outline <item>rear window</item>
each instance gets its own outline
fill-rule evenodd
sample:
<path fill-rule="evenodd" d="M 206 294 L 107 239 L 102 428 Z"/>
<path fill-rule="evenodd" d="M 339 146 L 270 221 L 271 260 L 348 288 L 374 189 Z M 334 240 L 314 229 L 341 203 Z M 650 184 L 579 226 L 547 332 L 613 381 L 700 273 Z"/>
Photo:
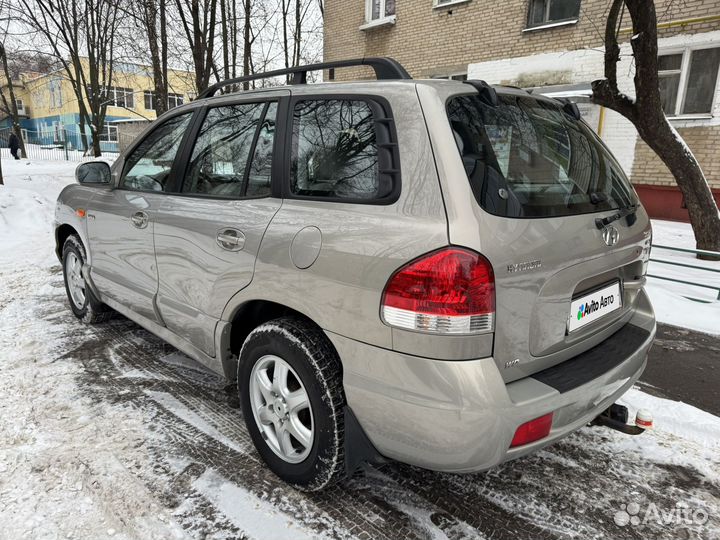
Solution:
<path fill-rule="evenodd" d="M 495 106 L 486 103 L 478 96 L 462 96 L 451 99 L 448 104 L 448 115 L 456 142 L 477 200 L 486 211 L 503 217 L 547 217 L 571 215 L 623 208 L 636 203 L 636 196 L 622 169 L 589 126 L 565 113 L 561 107 L 553 103 L 528 96 L 503 95 Z"/>

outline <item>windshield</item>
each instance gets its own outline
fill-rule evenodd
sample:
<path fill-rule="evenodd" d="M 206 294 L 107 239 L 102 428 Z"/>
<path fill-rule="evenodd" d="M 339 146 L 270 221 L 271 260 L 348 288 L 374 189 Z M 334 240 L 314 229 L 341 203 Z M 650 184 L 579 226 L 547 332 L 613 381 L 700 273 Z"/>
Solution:
<path fill-rule="evenodd" d="M 452 98 L 448 104 L 448 116 L 469 179 L 478 202 L 487 212 L 504 217 L 547 217 L 571 215 L 623 208 L 636 204 L 635 193 L 621 168 L 589 126 L 566 113 L 558 104 L 528 96 L 501 95 L 497 106 L 487 104 L 477 95 Z"/>

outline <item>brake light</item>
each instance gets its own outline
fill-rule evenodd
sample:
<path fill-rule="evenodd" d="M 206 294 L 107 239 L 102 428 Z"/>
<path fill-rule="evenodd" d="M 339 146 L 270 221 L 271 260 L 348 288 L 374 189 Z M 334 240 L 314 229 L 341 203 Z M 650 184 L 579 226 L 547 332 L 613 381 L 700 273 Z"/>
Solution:
<path fill-rule="evenodd" d="M 466 249 L 448 247 L 428 254 L 399 269 L 390 279 L 383 294 L 382 303 L 382 317 L 387 324 L 400 328 L 418 331 L 447 334 L 471 334 L 492 330 L 495 307 L 495 286 L 492 266 L 482 255 Z"/>
<path fill-rule="evenodd" d="M 541 439 L 549 435 L 551 429 L 553 417 L 553 413 L 550 413 L 520 425 L 517 429 L 512 440 L 510 447 L 515 447 L 524 445 Z"/>

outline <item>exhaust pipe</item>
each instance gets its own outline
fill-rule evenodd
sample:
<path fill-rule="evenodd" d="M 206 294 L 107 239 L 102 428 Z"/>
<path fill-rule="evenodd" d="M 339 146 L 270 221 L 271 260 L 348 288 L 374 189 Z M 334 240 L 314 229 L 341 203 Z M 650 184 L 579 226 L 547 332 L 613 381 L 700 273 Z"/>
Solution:
<path fill-rule="evenodd" d="M 638 435 L 653 427 L 653 422 L 652 415 L 649 411 L 642 409 L 638 410 L 636 416 L 634 425 L 627 423 L 629 415 L 627 407 L 617 404 L 613 404 L 590 423 L 591 426 L 598 425 L 604 426 L 629 435 Z"/>

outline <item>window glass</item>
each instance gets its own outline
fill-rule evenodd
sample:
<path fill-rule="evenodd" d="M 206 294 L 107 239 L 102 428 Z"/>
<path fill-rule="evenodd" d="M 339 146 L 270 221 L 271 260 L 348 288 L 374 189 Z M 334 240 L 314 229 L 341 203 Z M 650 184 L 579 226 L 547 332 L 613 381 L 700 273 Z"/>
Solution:
<path fill-rule="evenodd" d="M 658 61 L 659 86 L 660 90 L 662 105 L 666 114 L 671 115 L 675 114 L 676 105 L 680 83 L 682 62 L 683 54 L 671 54 L 667 55 L 659 56 Z"/>
<path fill-rule="evenodd" d="M 291 179 L 291 192 L 303 196 L 356 199 L 384 198 L 393 190 L 391 185 L 381 186 L 379 180 L 375 125 L 372 110 L 365 101 L 339 100 L 303 101 L 296 104 L 294 111 L 293 153 Z"/>
<path fill-rule="evenodd" d="M 694 114 L 711 112 L 720 61 L 720 48 L 694 50 L 691 54 L 688 80 L 683 109 L 683 114 Z"/>
<path fill-rule="evenodd" d="M 675 70 L 679 71 L 682 66 L 682 54 L 672 54 L 668 55 L 659 56 L 658 61 L 658 71 L 671 71 Z"/>
<path fill-rule="evenodd" d="M 183 105 L 184 101 L 182 94 L 169 93 L 168 96 L 168 109 L 171 109 L 178 106 Z"/>
<path fill-rule="evenodd" d="M 208 112 L 194 147 L 183 186 L 183 192 L 219 197 L 236 198 L 246 196 L 248 175 L 247 170 L 248 160 L 258 128 L 260 127 L 266 103 L 252 103 L 212 108 Z M 251 168 L 254 174 L 252 196 L 269 195 L 269 174 L 258 160 L 257 169 Z M 262 147 L 258 146 L 258 151 L 266 151 L 268 142 L 272 143 L 269 125 L 263 123 L 261 131 L 265 132 Z M 273 107 L 272 128 L 274 133 L 274 118 L 275 112 Z M 264 156 L 268 162 L 269 167 L 269 156 Z"/>
<path fill-rule="evenodd" d="M 272 102 L 269 106 L 259 132 L 252 159 L 249 165 L 246 196 L 251 197 L 266 196 L 270 194 L 271 188 L 271 171 L 277 112 L 277 104 Z"/>
<path fill-rule="evenodd" d="M 99 140 L 103 142 L 118 142 L 118 127 L 105 123 L 103 130 L 99 134 Z"/>
<path fill-rule="evenodd" d="M 465 96 L 452 99 L 448 107 L 449 118 L 468 178 L 480 205 L 491 214 L 509 217 L 547 217 L 580 214 L 620 208 L 636 203 L 634 193 L 618 164 L 587 125 L 570 117 L 556 104 L 530 97 L 509 95 L 501 97 L 499 106 L 489 106 L 477 96 Z"/>
<path fill-rule="evenodd" d="M 165 191 L 172 165 L 193 113 L 186 113 L 169 119 L 149 134 L 133 151 L 126 160 L 126 172 L 121 182 L 121 188 L 148 191 Z"/>
<path fill-rule="evenodd" d="M 529 20 L 530 26 L 541 24 L 545 22 L 546 0 L 531 0 L 530 7 L 530 11 Z"/>
<path fill-rule="evenodd" d="M 147 110 L 155 110 L 155 93 L 151 91 L 144 91 L 144 108 Z"/>
<path fill-rule="evenodd" d="M 528 20 L 530 26 L 538 25 L 556 21 L 562 21 L 579 17 L 580 7 L 580 0 L 531 0 Z"/>
<path fill-rule="evenodd" d="M 680 73 L 675 74 L 659 74 L 659 84 L 662 106 L 665 113 L 671 116 L 675 114 L 676 105 L 680 80 Z"/>
<path fill-rule="evenodd" d="M 378 20 L 395 15 L 395 0 L 366 0 L 367 4 L 367 11 L 370 21 Z"/>
<path fill-rule="evenodd" d="M 550 0 L 550 5 L 548 15 L 548 21 L 557 21 L 574 18 L 579 15 L 580 1 L 578 0 Z"/>

